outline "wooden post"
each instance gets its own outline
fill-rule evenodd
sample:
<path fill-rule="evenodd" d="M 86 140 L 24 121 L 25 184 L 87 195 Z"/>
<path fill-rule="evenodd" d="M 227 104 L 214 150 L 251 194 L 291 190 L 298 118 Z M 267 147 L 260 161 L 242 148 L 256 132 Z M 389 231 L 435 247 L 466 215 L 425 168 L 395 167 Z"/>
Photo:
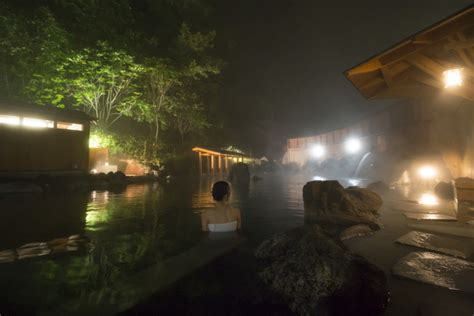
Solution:
<path fill-rule="evenodd" d="M 220 154 L 218 157 L 218 173 L 221 174 L 222 174 L 222 158 Z"/>
<path fill-rule="evenodd" d="M 199 165 L 199 175 L 202 175 L 203 174 L 202 161 L 202 153 L 200 152 L 197 154 L 199 155 L 198 159 Z"/>
<path fill-rule="evenodd" d="M 207 157 L 207 170 L 206 170 L 208 175 L 212 174 L 211 173 L 211 158 L 209 154 Z"/>
<path fill-rule="evenodd" d="M 214 159 L 215 161 L 214 157 L 215 156 L 211 154 L 211 173 L 214 174 L 215 170 L 215 164 Z"/>

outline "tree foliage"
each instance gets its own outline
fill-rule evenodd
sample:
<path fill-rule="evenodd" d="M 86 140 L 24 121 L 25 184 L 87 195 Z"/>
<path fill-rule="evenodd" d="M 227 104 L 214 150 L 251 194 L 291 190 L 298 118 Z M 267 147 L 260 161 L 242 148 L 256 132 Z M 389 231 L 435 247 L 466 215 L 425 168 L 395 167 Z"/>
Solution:
<path fill-rule="evenodd" d="M 0 0 L 0 93 L 6 97 L 31 101 L 37 104 L 79 109 L 86 112 L 96 118 L 96 128 L 108 133 L 124 134 L 123 130 L 115 127 L 124 117 L 128 117 L 127 124 L 135 124 L 136 128 L 122 138 L 140 139 L 139 143 L 130 141 L 123 148 L 137 147 L 136 153 L 145 151 L 144 158 L 159 154 L 159 149 L 168 148 L 177 140 L 183 144 L 197 140 L 204 135 L 203 131 L 212 124 L 209 102 L 209 83 L 215 81 L 222 67 L 222 62 L 213 53 L 216 34 L 206 23 L 207 19 L 192 20 L 199 16 L 208 17 L 212 12 L 212 6 L 205 0 L 156 1 L 146 0 L 101 0 L 59 0 L 53 1 L 39 0 L 35 2 Z M 150 128 L 142 129 L 143 123 Z"/>
<path fill-rule="evenodd" d="M 27 88 L 30 95 L 37 103 L 43 104 L 47 103 L 62 107 L 68 105 L 82 110 L 95 117 L 98 128 L 107 130 L 123 115 L 131 115 L 142 104 L 141 95 L 138 88 L 137 79 L 142 75 L 144 68 L 139 64 L 135 62 L 133 57 L 123 51 L 111 49 L 106 42 L 99 42 L 96 48 L 86 48 L 79 51 L 74 51 L 57 63 L 53 74 L 36 73 Z"/>

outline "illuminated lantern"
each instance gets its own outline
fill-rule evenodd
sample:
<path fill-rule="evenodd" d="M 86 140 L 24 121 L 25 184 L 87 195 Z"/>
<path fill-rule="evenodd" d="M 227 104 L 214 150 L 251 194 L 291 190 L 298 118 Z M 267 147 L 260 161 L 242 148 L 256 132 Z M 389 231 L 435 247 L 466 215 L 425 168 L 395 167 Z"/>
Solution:
<path fill-rule="evenodd" d="M 443 77 L 445 85 L 445 88 L 455 87 L 458 86 L 462 86 L 463 81 L 462 74 L 462 69 L 451 69 L 443 72 Z"/>

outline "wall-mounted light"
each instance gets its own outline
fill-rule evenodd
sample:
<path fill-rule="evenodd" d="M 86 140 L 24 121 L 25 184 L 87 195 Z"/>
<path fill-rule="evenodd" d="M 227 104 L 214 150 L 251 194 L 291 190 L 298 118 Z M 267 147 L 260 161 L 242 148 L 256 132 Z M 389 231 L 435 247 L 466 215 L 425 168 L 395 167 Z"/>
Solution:
<path fill-rule="evenodd" d="M 39 128 L 54 128 L 54 123 L 53 121 L 41 119 L 31 118 L 24 117 L 22 120 L 22 125 L 26 127 Z"/>
<path fill-rule="evenodd" d="M 20 117 L 16 116 L 4 115 L 0 115 L 0 124 L 11 125 L 19 125 L 20 123 Z"/>
<path fill-rule="evenodd" d="M 423 166 L 418 169 L 418 173 L 420 177 L 427 180 L 436 178 L 437 173 L 437 171 L 434 167 L 430 166 Z"/>
<path fill-rule="evenodd" d="M 322 158 L 324 156 L 325 152 L 325 148 L 321 145 L 313 145 L 310 150 L 312 157 L 317 158 Z"/>
<path fill-rule="evenodd" d="M 360 151 L 362 147 L 362 144 L 360 140 L 356 138 L 349 138 L 345 143 L 344 145 L 346 152 L 350 154 L 354 154 Z"/>
<path fill-rule="evenodd" d="M 443 72 L 443 78 L 445 86 L 445 88 L 449 88 L 458 86 L 462 86 L 463 80 L 462 71 L 463 70 L 459 68 L 457 69 L 450 69 Z"/>

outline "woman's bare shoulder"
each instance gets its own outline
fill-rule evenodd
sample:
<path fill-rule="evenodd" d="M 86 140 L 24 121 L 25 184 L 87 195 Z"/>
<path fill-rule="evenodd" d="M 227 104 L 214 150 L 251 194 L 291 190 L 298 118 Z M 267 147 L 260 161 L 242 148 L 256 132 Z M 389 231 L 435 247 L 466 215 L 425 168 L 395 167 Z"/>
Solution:
<path fill-rule="evenodd" d="M 240 214 L 240 209 L 235 207 L 232 207 L 231 210 L 234 214 Z"/>

